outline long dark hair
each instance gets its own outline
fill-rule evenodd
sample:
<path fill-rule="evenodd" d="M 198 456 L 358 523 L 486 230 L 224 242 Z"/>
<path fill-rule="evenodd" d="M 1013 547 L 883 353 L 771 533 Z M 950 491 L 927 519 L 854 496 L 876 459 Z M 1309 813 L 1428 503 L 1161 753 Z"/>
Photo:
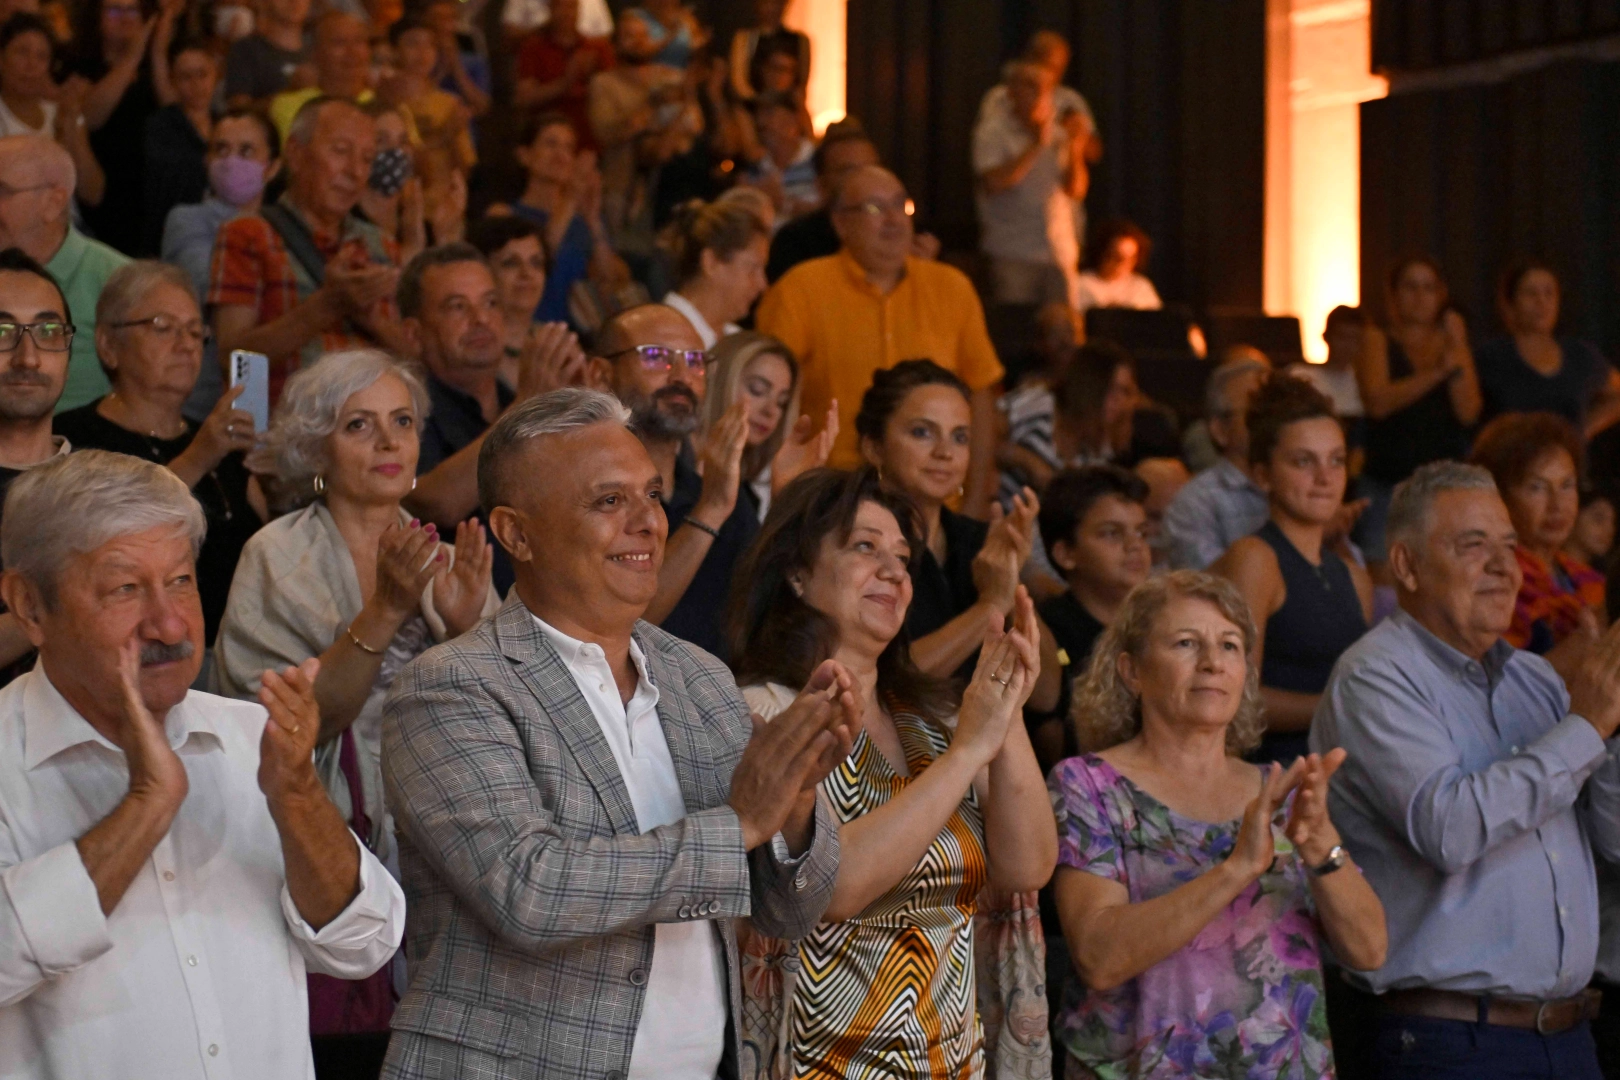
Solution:
<path fill-rule="evenodd" d="M 795 688 L 804 686 L 818 665 L 835 653 L 838 632 L 830 619 L 800 598 L 789 583 L 793 575 L 810 570 L 818 559 L 824 538 L 847 540 L 860 506 L 868 501 L 892 512 L 913 552 L 913 568 L 924 550 L 915 507 L 905 495 L 884 488 L 871 468 L 850 472 L 822 468 L 802 474 L 775 497 L 759 536 L 737 567 L 728 614 L 728 629 L 734 668 L 739 684 L 774 682 Z M 942 723 L 958 709 L 961 697 L 954 683 L 920 672 L 911 660 L 909 635 L 903 627 L 877 660 L 879 694 L 929 720 Z"/>

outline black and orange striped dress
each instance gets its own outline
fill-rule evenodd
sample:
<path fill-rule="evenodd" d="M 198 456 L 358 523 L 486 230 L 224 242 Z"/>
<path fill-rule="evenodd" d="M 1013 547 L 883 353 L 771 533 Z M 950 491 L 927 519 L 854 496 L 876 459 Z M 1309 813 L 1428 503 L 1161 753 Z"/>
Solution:
<path fill-rule="evenodd" d="M 822 923 L 798 944 L 794 976 L 788 980 L 785 1023 L 792 1077 L 818 1080 L 889 1080 L 978 1080 L 984 1073 L 983 1032 L 977 1015 L 972 930 L 975 900 L 987 882 L 982 810 L 971 789 L 932 845 L 902 880 L 853 919 Z M 885 804 L 912 781 L 898 774 L 862 731 L 846 761 L 821 784 L 841 823 L 851 821 Z M 917 715 L 895 709 L 893 716 L 912 778 L 920 774 L 949 746 L 949 732 Z"/>

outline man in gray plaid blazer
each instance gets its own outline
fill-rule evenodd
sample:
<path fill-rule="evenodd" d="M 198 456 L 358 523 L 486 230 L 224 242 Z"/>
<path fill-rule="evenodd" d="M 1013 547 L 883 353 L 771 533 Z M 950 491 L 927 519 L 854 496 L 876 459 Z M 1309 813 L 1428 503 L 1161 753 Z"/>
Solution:
<path fill-rule="evenodd" d="M 748 915 L 765 935 L 796 938 L 811 930 L 831 897 L 838 862 L 837 824 L 815 786 L 849 751 L 856 715 L 848 673 L 829 662 L 789 712 L 756 730 L 729 671 L 710 656 L 638 619 L 655 592 L 666 533 L 658 472 L 627 427 L 624 407 L 608 395 L 570 388 L 511 408 L 490 430 L 479 455 L 479 489 L 493 531 L 514 560 L 517 582 L 503 610 L 474 630 L 421 656 L 394 681 L 384 720 L 383 768 L 388 802 L 396 817 L 408 914 L 410 985 L 395 1014 L 386 1078 L 691 1078 L 736 1075 L 739 966 L 733 919 Z"/>

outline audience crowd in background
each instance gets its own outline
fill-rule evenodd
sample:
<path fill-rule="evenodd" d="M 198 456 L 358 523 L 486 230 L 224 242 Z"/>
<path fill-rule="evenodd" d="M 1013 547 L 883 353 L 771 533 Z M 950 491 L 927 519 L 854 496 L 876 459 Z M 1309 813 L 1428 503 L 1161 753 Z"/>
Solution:
<path fill-rule="evenodd" d="M 1084 200 L 1106 144 L 1057 33 L 1038 32 L 980 103 L 971 138 L 980 250 L 946 253 L 856 117 L 815 128 L 806 103 L 813 50 L 774 0 L 725 42 L 678 0 L 507 0 L 496 40 L 455 0 L 16 1 L 0 11 L 0 1077 L 877 1077 L 1620 1077 L 1620 565 L 1613 564 L 1620 463 L 1594 450 L 1620 421 L 1620 370 L 1561 324 L 1559 270 L 1528 256 L 1502 272 L 1497 312 L 1457 311 L 1438 263 L 1417 252 L 1391 266 L 1382 303 L 1330 313 L 1321 365 L 1186 330 L 1199 379 L 1178 402 L 1153 399 L 1155 357 L 1133 354 L 1126 313 L 1162 311 L 1145 231 L 1123 218 L 1088 223 Z M 263 397 L 236 377 L 239 353 L 262 354 Z"/>

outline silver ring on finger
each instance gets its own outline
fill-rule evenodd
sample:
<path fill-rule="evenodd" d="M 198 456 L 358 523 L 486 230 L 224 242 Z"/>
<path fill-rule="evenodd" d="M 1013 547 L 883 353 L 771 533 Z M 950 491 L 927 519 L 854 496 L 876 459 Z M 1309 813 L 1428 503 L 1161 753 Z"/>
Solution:
<path fill-rule="evenodd" d="M 995 674 L 990 674 L 988 677 L 991 681 L 1002 685 L 1005 687 L 1009 685 L 1009 680 L 1003 678 Z"/>

